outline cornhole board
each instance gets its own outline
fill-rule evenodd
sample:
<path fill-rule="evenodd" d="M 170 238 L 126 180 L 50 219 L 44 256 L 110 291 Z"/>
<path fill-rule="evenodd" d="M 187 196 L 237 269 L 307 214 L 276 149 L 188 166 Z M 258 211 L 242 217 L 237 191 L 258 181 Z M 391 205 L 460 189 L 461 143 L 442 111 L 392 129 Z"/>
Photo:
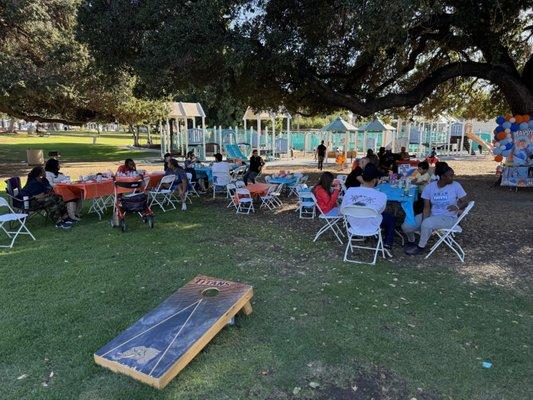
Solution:
<path fill-rule="evenodd" d="M 117 372 L 128 375 L 140 381 L 160 389 L 164 388 L 211 340 L 241 309 L 247 316 L 253 311 L 250 302 L 253 295 L 253 288 L 248 285 L 205 276 L 199 275 L 168 298 L 156 308 L 147 314 L 95 353 L 94 358 L 96 363 Z"/>

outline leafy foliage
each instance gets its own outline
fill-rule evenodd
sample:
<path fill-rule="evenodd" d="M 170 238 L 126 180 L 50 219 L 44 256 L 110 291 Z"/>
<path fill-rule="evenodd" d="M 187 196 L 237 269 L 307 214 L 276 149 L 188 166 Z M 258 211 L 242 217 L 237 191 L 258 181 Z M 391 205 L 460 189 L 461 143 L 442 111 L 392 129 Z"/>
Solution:
<path fill-rule="evenodd" d="M 533 70 L 528 21 L 531 16 L 528 0 L 446 1 L 433 2 L 404 0 L 320 0 L 192 1 L 180 2 L 152 0 L 136 1 L 117 0 L 108 2 L 85 1 L 80 14 L 82 36 L 99 55 L 114 66 L 133 68 L 143 81 L 151 81 L 144 88 L 152 93 L 188 87 L 204 88 L 222 80 L 227 84 L 229 95 L 257 108 L 277 108 L 281 102 L 292 111 L 302 110 L 308 113 L 328 113 L 345 107 L 360 115 L 369 115 L 385 109 L 413 107 L 432 95 L 439 86 L 453 79 L 460 85 L 461 77 L 473 77 L 489 82 L 515 112 L 525 112 L 533 108 L 533 83 L 527 72 Z"/>

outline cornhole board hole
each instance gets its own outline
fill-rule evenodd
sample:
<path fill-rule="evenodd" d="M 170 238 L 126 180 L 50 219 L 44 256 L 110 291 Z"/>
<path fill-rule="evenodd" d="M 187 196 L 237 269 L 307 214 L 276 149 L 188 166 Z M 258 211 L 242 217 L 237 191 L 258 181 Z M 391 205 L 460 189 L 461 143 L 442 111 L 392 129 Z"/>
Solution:
<path fill-rule="evenodd" d="M 117 372 L 128 375 L 140 381 L 160 389 L 165 387 L 210 341 L 241 309 L 247 316 L 253 311 L 250 302 L 253 295 L 253 288 L 248 285 L 199 275 L 168 298 L 156 308 L 147 314 L 95 353 L 94 358 L 96 363 Z"/>

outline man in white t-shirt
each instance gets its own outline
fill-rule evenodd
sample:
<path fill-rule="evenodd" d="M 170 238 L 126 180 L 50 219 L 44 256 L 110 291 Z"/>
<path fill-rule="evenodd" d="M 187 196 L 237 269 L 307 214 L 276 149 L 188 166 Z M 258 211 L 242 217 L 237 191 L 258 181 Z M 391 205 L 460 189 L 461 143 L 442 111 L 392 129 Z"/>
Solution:
<path fill-rule="evenodd" d="M 222 154 L 216 152 L 215 157 L 216 162 L 211 167 L 214 183 L 217 186 L 223 186 L 227 185 L 230 181 L 230 166 L 228 162 L 222 162 Z"/>
<path fill-rule="evenodd" d="M 370 232 L 375 232 L 379 226 L 385 229 L 384 245 L 389 251 L 392 247 L 394 237 L 395 217 L 391 214 L 383 212 L 386 206 L 387 200 L 387 196 L 383 193 L 375 189 L 378 179 L 379 174 L 375 165 L 370 163 L 365 166 L 362 175 L 363 181 L 359 187 L 350 187 L 345 192 L 341 206 L 341 212 L 344 207 L 352 205 L 364 206 L 375 210 L 382 215 L 375 218 L 360 219 L 358 218 L 351 221 L 349 217 L 347 222 L 351 225 L 357 225 L 358 230 Z"/>
<path fill-rule="evenodd" d="M 457 220 L 457 215 L 459 211 L 466 207 L 467 203 L 466 198 L 466 193 L 460 184 L 454 181 L 454 170 L 445 163 L 441 163 L 436 167 L 435 172 L 439 179 L 428 184 L 422 193 L 422 198 L 424 201 L 424 210 L 422 214 L 418 214 L 415 218 L 417 224 L 413 225 L 403 224 L 402 227 L 408 238 L 408 243 L 405 250 L 405 254 L 414 255 L 424 253 L 427 242 L 434 230 L 439 229 L 451 228 Z M 414 231 L 420 231 L 420 238 L 417 246 L 415 243 Z"/>

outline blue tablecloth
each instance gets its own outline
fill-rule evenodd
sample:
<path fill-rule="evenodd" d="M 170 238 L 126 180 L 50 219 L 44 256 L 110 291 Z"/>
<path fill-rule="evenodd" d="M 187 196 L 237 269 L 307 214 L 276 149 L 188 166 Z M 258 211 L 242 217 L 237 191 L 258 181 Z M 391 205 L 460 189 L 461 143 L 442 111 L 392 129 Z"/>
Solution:
<path fill-rule="evenodd" d="M 211 183 L 213 182 L 212 170 L 211 167 L 203 166 L 195 166 L 194 168 L 196 172 L 197 178 L 207 178 L 210 184 Z"/>
<path fill-rule="evenodd" d="M 297 178 L 295 177 L 287 178 L 289 177 L 274 177 L 273 179 L 272 177 L 269 183 L 276 184 L 280 184 L 293 185 L 297 183 Z"/>
<path fill-rule="evenodd" d="M 404 195 L 404 192 L 402 188 L 396 188 L 392 187 L 389 183 L 382 183 L 375 188 L 388 196 L 386 200 L 399 202 L 406 215 L 405 222 L 410 225 L 414 225 L 415 223 L 414 203 L 417 199 L 418 187 L 412 185 L 408 196 Z"/>

